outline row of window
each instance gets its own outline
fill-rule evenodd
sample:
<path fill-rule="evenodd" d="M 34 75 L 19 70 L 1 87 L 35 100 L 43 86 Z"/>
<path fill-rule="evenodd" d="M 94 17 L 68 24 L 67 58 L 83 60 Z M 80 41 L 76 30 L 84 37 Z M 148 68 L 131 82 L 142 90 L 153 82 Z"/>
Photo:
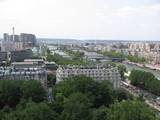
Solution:
<path fill-rule="evenodd" d="M 94 74 L 96 73 L 99 74 L 97 73 L 102 74 L 104 73 L 105 74 L 110 74 L 119 73 L 117 71 L 113 72 L 115 71 L 75 71 L 71 70 L 73 71 L 69 70 L 71 71 L 64 71 L 61 73 L 65 74 L 69 73 L 67 74 L 71 73 L 69 74 L 74 73 L 94 73 Z"/>

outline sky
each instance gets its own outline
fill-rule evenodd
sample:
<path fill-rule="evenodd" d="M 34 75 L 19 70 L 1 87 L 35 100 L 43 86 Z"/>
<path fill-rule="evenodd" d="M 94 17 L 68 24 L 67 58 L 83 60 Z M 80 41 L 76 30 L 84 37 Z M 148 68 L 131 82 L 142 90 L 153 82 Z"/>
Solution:
<path fill-rule="evenodd" d="M 23 32 L 36 34 L 37 37 L 42 38 L 62 38 L 85 39 L 104 39 L 137 40 L 160 40 L 160 0 L 0 0 L 0 37 L 3 37 L 3 33 L 12 33 L 12 27 L 15 26 L 15 32 L 18 34 Z"/>

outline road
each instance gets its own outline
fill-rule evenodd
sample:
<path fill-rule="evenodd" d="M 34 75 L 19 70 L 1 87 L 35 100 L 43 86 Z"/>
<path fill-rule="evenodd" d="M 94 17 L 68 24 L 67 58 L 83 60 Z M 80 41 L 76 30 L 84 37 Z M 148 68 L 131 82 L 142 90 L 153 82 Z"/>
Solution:
<path fill-rule="evenodd" d="M 153 94 L 141 89 L 130 84 L 126 82 L 121 81 L 123 82 L 121 82 L 121 87 L 128 91 L 135 96 L 141 96 L 142 95 L 144 99 L 146 104 L 147 104 L 153 108 L 160 112 L 160 102 L 159 102 L 155 99 L 159 97 L 160 96 L 153 95 Z"/>
<path fill-rule="evenodd" d="M 48 91 L 48 100 L 50 103 L 54 100 L 53 99 L 52 87 L 49 87 L 47 93 Z"/>

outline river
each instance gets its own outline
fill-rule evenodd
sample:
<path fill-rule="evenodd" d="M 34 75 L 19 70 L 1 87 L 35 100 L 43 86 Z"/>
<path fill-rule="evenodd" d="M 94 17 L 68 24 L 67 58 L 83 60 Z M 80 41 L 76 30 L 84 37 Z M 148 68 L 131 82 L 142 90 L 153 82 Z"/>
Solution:
<path fill-rule="evenodd" d="M 156 78 L 158 78 L 160 81 L 160 71 L 156 70 L 152 70 L 147 68 L 140 67 L 138 66 L 125 63 L 120 63 L 124 65 L 125 65 L 128 71 L 130 71 L 134 69 L 141 70 L 148 72 L 150 72 L 154 74 Z"/>

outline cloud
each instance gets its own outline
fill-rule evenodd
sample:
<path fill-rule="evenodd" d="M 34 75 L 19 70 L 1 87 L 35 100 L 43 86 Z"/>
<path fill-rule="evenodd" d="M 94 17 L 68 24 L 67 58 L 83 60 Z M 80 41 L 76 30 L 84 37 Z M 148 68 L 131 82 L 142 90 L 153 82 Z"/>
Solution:
<path fill-rule="evenodd" d="M 9 0 L 0 0 L 0 2 L 4 2 Z"/>
<path fill-rule="evenodd" d="M 150 31 L 154 29 L 154 33 L 155 37 L 159 38 L 159 34 L 160 28 L 159 23 L 160 25 L 160 4 L 155 2 L 153 4 L 152 1 L 158 1 L 156 0 L 121 0 L 123 1 L 115 0 L 0 0 L 6 2 L 0 2 L 0 33 L 9 31 L 12 26 L 15 26 L 17 32 L 32 32 L 40 36 L 44 35 L 48 37 L 60 36 L 64 37 L 71 36 L 76 36 L 79 38 L 100 38 L 104 39 L 115 38 L 123 39 L 127 36 L 131 38 L 136 37 L 146 38 L 152 36 L 153 36 L 153 32 Z"/>
<path fill-rule="evenodd" d="M 126 6 L 122 8 L 121 8 L 117 11 L 117 15 L 122 16 L 139 15 L 138 16 L 140 15 L 145 16 L 149 15 L 147 16 L 152 15 L 150 16 L 155 15 L 159 15 L 160 11 L 160 4 L 154 4 L 156 5 L 151 5 L 136 7 L 130 6 Z"/>

